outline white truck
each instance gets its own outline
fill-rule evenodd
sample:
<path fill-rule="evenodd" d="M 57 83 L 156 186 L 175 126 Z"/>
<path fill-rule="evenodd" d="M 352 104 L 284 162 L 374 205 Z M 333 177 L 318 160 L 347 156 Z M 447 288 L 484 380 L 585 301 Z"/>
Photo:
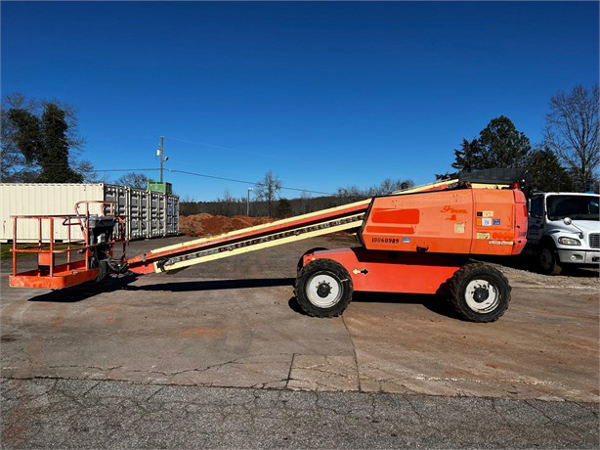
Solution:
<path fill-rule="evenodd" d="M 554 192 L 556 193 L 535 193 L 530 200 L 527 237 L 529 250 L 535 254 L 539 271 L 548 274 L 559 274 L 562 268 L 575 267 L 593 267 L 598 268 L 600 264 L 600 240 L 599 195 L 578 193 Z"/>

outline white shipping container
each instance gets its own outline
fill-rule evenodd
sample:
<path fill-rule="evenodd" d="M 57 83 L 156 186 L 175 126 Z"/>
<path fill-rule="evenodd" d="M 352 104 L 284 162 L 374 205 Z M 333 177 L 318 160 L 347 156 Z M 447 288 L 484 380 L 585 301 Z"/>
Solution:
<path fill-rule="evenodd" d="M 119 214 L 127 216 L 127 235 L 130 240 L 136 239 L 177 235 L 179 231 L 178 225 L 179 197 L 138 189 L 101 183 L 79 184 L 64 183 L 58 184 L 40 184 L 0 183 L 0 213 L 1 227 L 0 242 L 4 243 L 13 240 L 13 222 L 10 216 L 21 215 L 75 214 L 74 207 L 77 202 L 84 200 L 116 201 Z M 37 242 L 39 233 L 37 220 L 19 219 L 17 232 L 19 242 Z M 66 226 L 62 226 L 60 220 L 55 220 L 54 237 L 58 240 L 68 240 L 68 231 Z M 78 227 L 71 227 L 72 239 L 82 239 L 81 233 Z M 91 206 L 90 210 L 93 214 L 100 212 L 100 206 Z M 46 219 L 42 235 L 48 236 L 48 223 Z M 79 211 L 86 212 L 83 204 Z"/>

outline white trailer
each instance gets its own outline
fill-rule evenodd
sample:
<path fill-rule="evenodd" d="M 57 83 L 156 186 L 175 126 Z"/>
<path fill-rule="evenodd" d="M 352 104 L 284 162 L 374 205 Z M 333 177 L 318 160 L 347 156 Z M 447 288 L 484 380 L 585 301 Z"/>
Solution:
<path fill-rule="evenodd" d="M 172 195 L 167 195 L 140 189 L 101 183 L 78 184 L 77 183 L 0 183 L 0 242 L 5 243 L 13 239 L 12 215 L 56 215 L 75 214 L 74 207 L 77 202 L 85 200 L 108 201 L 116 202 L 118 214 L 128 217 L 126 235 L 128 240 L 172 236 L 179 234 L 179 197 Z M 21 220 L 18 229 L 18 242 L 37 242 L 39 232 L 37 220 Z M 55 240 L 67 240 L 67 227 L 55 227 Z M 73 238 L 78 239 L 82 238 L 80 230 L 72 226 Z M 46 236 L 49 231 L 43 230 Z"/>

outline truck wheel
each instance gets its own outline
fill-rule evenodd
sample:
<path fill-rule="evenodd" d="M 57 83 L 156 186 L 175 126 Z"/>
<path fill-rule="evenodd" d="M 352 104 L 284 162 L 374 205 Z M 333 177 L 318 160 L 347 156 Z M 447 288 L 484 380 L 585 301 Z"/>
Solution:
<path fill-rule="evenodd" d="M 542 246 L 538 252 L 537 257 L 537 261 L 539 270 L 544 274 L 549 275 L 559 275 L 561 271 L 561 267 L 558 263 L 558 256 L 555 249 L 550 245 L 547 244 Z"/>
<path fill-rule="evenodd" d="M 303 259 L 305 255 L 313 253 L 317 251 L 326 250 L 327 250 L 327 248 L 321 247 L 316 247 L 308 250 L 303 253 L 303 254 L 300 258 L 297 265 L 297 275 L 303 267 Z"/>
<path fill-rule="evenodd" d="M 341 315 L 351 301 L 353 292 L 353 283 L 348 271 L 338 262 L 328 259 L 316 259 L 302 268 L 297 277 L 295 289 L 296 298 L 302 310 L 310 316 L 319 317 L 335 317 Z"/>
<path fill-rule="evenodd" d="M 458 270 L 450 280 L 449 284 L 450 300 L 456 312 L 465 320 L 477 322 L 492 322 L 498 320 L 507 310 L 510 300 L 511 289 L 507 279 L 501 272 L 491 266 L 480 263 L 466 264 Z"/>

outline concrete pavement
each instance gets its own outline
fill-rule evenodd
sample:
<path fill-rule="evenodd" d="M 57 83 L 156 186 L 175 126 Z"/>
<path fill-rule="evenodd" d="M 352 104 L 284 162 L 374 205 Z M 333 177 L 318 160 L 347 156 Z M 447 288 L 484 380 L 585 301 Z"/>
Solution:
<path fill-rule="evenodd" d="M 373 294 L 352 303 L 343 317 L 330 320 L 309 318 L 297 311 L 289 278 L 242 280 L 205 280 L 145 276 L 137 279 L 114 279 L 103 285 L 38 295 L 27 290 L 4 291 L 2 306 L 2 376 L 12 378 L 49 377 L 119 380 L 147 383 L 383 392 L 598 401 L 598 295 L 591 289 L 570 290 L 527 286 L 514 287 L 511 308 L 500 321 L 490 324 L 467 323 L 453 318 L 437 299 Z"/>

